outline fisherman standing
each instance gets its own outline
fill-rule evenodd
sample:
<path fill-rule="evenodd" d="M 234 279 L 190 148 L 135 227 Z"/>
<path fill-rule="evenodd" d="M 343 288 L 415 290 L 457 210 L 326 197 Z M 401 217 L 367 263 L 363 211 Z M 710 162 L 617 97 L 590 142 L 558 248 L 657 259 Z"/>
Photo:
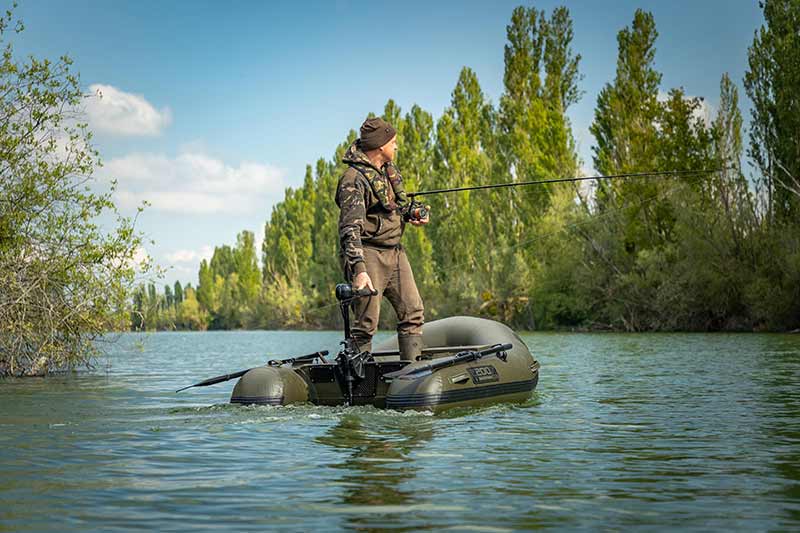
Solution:
<path fill-rule="evenodd" d="M 414 360 L 422 351 L 422 326 L 424 322 L 424 308 L 405 252 L 400 242 L 406 224 L 397 207 L 407 201 L 403 188 L 401 175 L 393 163 L 397 148 L 396 130 L 381 118 L 368 118 L 360 127 L 360 137 L 347 150 L 342 161 L 349 166 L 339 181 L 335 200 L 340 209 L 339 229 L 340 249 L 345 277 L 357 290 L 365 287 L 378 291 L 377 296 L 354 300 L 352 334 L 362 351 L 371 351 L 371 340 L 377 330 L 382 296 L 386 295 L 395 310 L 398 320 L 397 327 L 400 356 L 402 360 Z M 423 220 L 410 220 L 413 225 L 428 224 L 427 214 Z"/>

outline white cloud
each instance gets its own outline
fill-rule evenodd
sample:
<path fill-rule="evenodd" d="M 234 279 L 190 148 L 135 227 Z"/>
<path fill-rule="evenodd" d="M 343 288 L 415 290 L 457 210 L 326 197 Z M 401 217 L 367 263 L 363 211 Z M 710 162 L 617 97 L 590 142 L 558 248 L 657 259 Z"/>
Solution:
<path fill-rule="evenodd" d="M 693 118 L 697 119 L 701 119 L 706 127 L 709 128 L 712 126 L 713 121 L 713 117 L 715 113 L 714 106 L 708 102 L 705 98 L 701 100 L 700 105 L 693 113 Z"/>
<path fill-rule="evenodd" d="M 170 270 L 174 274 L 181 275 L 185 277 L 189 277 L 196 276 L 198 272 L 198 267 L 189 267 L 177 265 L 173 265 Z"/>
<path fill-rule="evenodd" d="M 181 249 L 170 253 L 165 254 L 166 259 L 171 263 L 193 263 L 201 261 L 203 259 L 210 260 L 213 254 L 213 248 L 209 245 L 204 245 L 198 250 Z"/>
<path fill-rule="evenodd" d="M 149 254 L 142 246 L 138 246 L 135 250 L 132 260 L 134 264 L 138 265 L 144 262 L 149 260 Z"/>
<path fill-rule="evenodd" d="M 90 91 L 96 95 L 87 99 L 85 110 L 90 124 L 93 130 L 119 135 L 134 136 L 157 136 L 170 124 L 172 119 L 170 109 L 166 107 L 158 110 L 141 95 L 127 93 L 110 85 L 94 84 L 90 86 Z"/>
<path fill-rule="evenodd" d="M 144 266 L 149 265 L 152 259 L 147 250 L 140 245 L 134 249 L 132 256 L 123 260 L 120 258 L 113 260 L 112 264 L 115 266 L 123 266 L 126 268 L 133 268 L 136 272 L 140 272 Z"/>
<path fill-rule="evenodd" d="M 714 107 L 710 104 L 706 98 L 700 97 L 700 105 L 692 113 L 692 118 L 696 120 L 700 118 L 706 127 L 711 127 L 712 123 L 712 118 L 715 112 Z M 659 91 L 657 96 L 658 102 L 667 102 L 670 97 L 670 93 L 660 90 Z M 684 100 L 690 100 L 699 97 L 688 95 L 684 95 Z"/>
<path fill-rule="evenodd" d="M 266 208 L 281 199 L 286 186 L 284 172 L 274 166 L 244 161 L 233 167 L 200 151 L 186 151 L 173 158 L 157 154 L 132 154 L 107 162 L 98 174 L 118 180 L 117 202 L 121 208 L 135 208 L 146 200 L 152 205 L 152 209 L 176 213 L 215 214 L 213 213 L 247 214 L 259 211 L 264 212 Z"/>
<path fill-rule="evenodd" d="M 254 238 L 254 244 L 256 253 L 258 257 L 261 257 L 262 251 L 262 247 L 264 239 L 265 229 L 266 223 L 260 227 L 260 230 L 255 233 Z"/>

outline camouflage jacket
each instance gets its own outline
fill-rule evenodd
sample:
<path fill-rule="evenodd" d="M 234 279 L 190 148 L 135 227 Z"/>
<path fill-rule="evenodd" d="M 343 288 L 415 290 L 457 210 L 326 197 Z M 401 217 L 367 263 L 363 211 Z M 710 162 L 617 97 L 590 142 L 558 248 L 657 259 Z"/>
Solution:
<path fill-rule="evenodd" d="M 336 202 L 340 209 L 339 227 L 340 252 L 343 257 L 345 267 L 352 277 L 366 270 L 363 255 L 363 245 L 384 248 L 400 245 L 405 223 L 396 209 L 396 200 L 404 200 L 400 175 L 391 163 L 381 170 L 374 167 L 364 153 L 353 143 L 345 153 L 342 161 L 350 166 L 339 179 L 336 196 Z M 395 188 L 400 193 L 395 195 Z"/>

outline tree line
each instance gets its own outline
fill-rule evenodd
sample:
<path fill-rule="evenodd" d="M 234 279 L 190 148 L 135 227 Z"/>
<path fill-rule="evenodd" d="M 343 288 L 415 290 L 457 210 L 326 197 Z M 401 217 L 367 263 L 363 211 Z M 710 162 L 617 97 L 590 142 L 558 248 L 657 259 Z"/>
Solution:
<path fill-rule="evenodd" d="M 561 184 L 429 196 L 433 221 L 423 229 L 408 226 L 404 240 L 429 320 L 459 314 L 486 316 L 523 329 L 608 329 L 630 331 L 786 330 L 800 328 L 800 72 L 799 1 L 769 0 L 763 4 L 765 20 L 749 48 L 744 87 L 753 104 L 749 136 L 745 139 L 737 87 L 726 73 L 721 75 L 718 110 L 707 117 L 702 98 L 687 95 L 681 87 L 665 89 L 655 63 L 658 32 L 653 14 L 640 9 L 618 34 L 616 73 L 599 94 L 590 131 L 594 137 L 593 166 L 603 175 L 657 170 L 720 169 L 713 173 L 671 178 L 604 180 L 589 186 Z M 558 7 L 551 12 L 518 6 L 511 15 L 504 52 L 504 91 L 496 106 L 485 96 L 474 70 L 462 68 L 448 106 L 438 119 L 416 105 L 405 112 L 389 99 L 381 115 L 398 129 L 398 163 L 408 191 L 534 180 L 578 175 L 580 163 L 567 110 L 580 99 L 581 57 L 572 47 L 573 27 L 568 8 Z M 340 158 L 357 133 L 350 131 L 330 160 L 322 158 L 307 167 L 302 187 L 287 190 L 283 201 L 275 205 L 265 227 L 260 261 L 252 232 L 242 231 L 234 246 L 218 246 L 210 260 L 201 262 L 198 287 L 156 292 L 154 285 L 137 290 L 131 327 L 200 329 L 337 327 L 339 317 L 332 290 L 342 279 L 338 256 L 336 185 L 345 168 Z M 394 316 L 387 305 L 382 312 L 382 327 L 393 328 Z M 748 181 L 741 165 L 745 154 L 753 164 L 754 178 Z"/>

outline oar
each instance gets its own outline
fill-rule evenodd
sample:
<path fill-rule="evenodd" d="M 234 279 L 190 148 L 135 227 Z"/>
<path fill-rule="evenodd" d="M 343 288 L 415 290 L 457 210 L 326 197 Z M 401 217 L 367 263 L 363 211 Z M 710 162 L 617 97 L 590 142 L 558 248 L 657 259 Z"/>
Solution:
<path fill-rule="evenodd" d="M 461 352 L 452 357 L 436 360 L 434 362 L 411 369 L 403 369 L 393 372 L 384 374 L 382 378 L 390 382 L 395 379 L 416 379 L 431 374 L 434 370 L 455 365 L 462 362 L 478 360 L 486 356 L 495 355 L 505 362 L 507 356 L 505 352 L 513 347 L 511 343 L 501 344 L 479 351 L 470 350 Z"/>
<path fill-rule="evenodd" d="M 240 377 L 251 370 L 258 367 L 254 367 L 237 372 L 214 377 L 186 387 L 177 390 L 176 393 L 180 392 L 189 388 L 208 386 L 223 382 Z M 301 356 L 284 360 L 281 362 L 295 361 L 309 359 L 313 359 L 319 357 L 323 357 L 329 353 L 327 350 L 324 350 Z"/>

